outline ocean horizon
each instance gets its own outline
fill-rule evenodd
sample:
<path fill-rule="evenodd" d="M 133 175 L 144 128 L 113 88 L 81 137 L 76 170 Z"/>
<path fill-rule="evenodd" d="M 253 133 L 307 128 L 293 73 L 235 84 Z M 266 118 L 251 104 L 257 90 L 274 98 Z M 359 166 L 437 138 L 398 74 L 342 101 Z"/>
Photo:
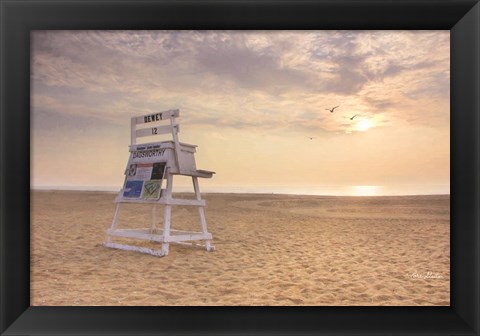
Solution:
<path fill-rule="evenodd" d="M 201 193 L 224 193 L 247 194 L 274 194 L 297 195 L 326 196 L 411 196 L 434 195 L 450 195 L 450 187 L 445 185 L 423 186 L 421 190 L 415 190 L 411 185 L 393 186 L 371 186 L 367 185 L 359 186 L 335 186 L 308 187 L 272 186 L 261 186 L 257 187 L 253 186 L 240 187 L 236 186 L 226 187 L 207 187 L 201 188 Z M 70 191 L 85 191 L 108 192 L 119 192 L 122 187 L 116 186 L 32 186 L 31 190 L 47 190 Z M 191 186 L 174 186 L 174 192 L 194 192 Z"/>

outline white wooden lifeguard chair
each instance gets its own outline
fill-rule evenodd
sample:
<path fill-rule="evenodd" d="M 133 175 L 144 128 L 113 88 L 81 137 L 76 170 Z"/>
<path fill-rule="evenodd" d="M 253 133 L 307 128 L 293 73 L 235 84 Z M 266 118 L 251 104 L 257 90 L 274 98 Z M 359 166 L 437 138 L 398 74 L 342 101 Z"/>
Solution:
<path fill-rule="evenodd" d="M 204 247 L 208 251 L 213 251 L 214 247 L 211 244 L 212 234 L 208 232 L 204 209 L 206 201 L 201 198 L 198 181 L 198 177 L 211 178 L 215 172 L 196 169 L 194 154 L 197 146 L 179 142 L 178 138 L 179 126 L 176 122 L 176 118 L 179 117 L 179 110 L 175 109 L 131 118 L 131 143 L 129 147 L 130 155 L 125 174 L 125 181 L 123 187 L 115 199 L 117 203 L 111 228 L 106 231 L 107 236 L 105 246 L 112 248 L 148 253 L 157 256 L 167 256 L 170 243 Z M 152 220 L 149 228 L 141 229 L 121 229 L 117 227 L 120 205 L 124 203 L 143 203 L 152 204 Z M 201 232 L 175 230 L 171 228 L 171 212 L 174 205 L 198 207 L 200 219 Z M 192 177 L 195 199 L 177 199 L 172 197 L 173 179 L 174 175 L 183 175 Z M 130 238 L 161 243 L 161 249 L 155 249 L 132 245 L 119 244 L 112 241 L 114 237 Z M 171 133 L 173 140 L 137 144 L 137 138 Z M 157 228 L 156 208 L 159 204 L 164 205 L 163 218 L 163 229 Z M 144 126 L 147 124 L 156 126 L 136 129 L 138 125 Z M 166 188 L 162 189 L 163 180 L 166 180 Z M 169 124 L 162 126 L 157 125 L 165 122 Z"/>

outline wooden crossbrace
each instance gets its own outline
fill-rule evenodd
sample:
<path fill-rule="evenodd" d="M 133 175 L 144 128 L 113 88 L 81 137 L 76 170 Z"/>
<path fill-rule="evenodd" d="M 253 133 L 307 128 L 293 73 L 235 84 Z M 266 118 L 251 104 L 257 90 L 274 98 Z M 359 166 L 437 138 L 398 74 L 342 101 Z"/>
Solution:
<path fill-rule="evenodd" d="M 143 247 L 130 245 L 114 243 L 110 242 L 107 242 L 103 245 L 110 248 L 125 250 L 128 251 L 133 251 L 152 255 L 162 257 L 166 255 L 164 250 L 157 250 Z"/>

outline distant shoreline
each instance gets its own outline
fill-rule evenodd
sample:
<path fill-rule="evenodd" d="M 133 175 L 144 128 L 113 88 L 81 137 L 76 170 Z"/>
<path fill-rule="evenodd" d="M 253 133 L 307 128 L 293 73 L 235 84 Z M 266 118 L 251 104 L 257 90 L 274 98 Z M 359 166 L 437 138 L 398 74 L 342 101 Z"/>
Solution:
<path fill-rule="evenodd" d="M 354 198 L 361 197 L 367 197 L 371 198 L 380 197 L 434 197 L 442 196 L 449 197 L 451 193 L 445 194 L 403 194 L 381 195 L 353 195 L 317 194 L 299 194 L 295 193 L 257 192 L 244 192 L 206 191 L 202 191 L 202 195 L 243 195 L 266 196 L 283 196 L 288 197 L 292 196 L 303 197 L 350 197 Z M 54 192 L 77 193 L 94 193 L 117 194 L 120 189 L 116 191 L 108 190 L 92 190 L 70 189 L 58 189 L 36 188 L 30 188 L 31 192 Z M 190 191 L 174 191 L 174 194 L 193 194 L 193 191 L 189 192 Z"/>

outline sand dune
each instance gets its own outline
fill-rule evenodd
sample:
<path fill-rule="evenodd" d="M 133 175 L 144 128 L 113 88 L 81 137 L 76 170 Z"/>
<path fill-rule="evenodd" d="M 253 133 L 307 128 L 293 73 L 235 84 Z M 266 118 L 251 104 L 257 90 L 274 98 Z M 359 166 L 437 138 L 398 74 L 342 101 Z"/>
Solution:
<path fill-rule="evenodd" d="M 215 252 L 174 245 L 170 246 L 170 254 L 165 258 L 102 247 L 105 229 L 110 226 L 115 206 L 113 193 L 54 191 L 32 191 L 31 232 L 31 306 L 64 305 L 282 305 L 450 305 L 450 196 L 368 197 L 343 197 L 234 194 L 206 194 L 209 231 L 214 235 Z M 152 206 L 126 204 L 120 212 L 120 227 L 148 227 Z M 173 228 L 198 229 L 197 209 L 176 207 L 172 214 Z"/>

